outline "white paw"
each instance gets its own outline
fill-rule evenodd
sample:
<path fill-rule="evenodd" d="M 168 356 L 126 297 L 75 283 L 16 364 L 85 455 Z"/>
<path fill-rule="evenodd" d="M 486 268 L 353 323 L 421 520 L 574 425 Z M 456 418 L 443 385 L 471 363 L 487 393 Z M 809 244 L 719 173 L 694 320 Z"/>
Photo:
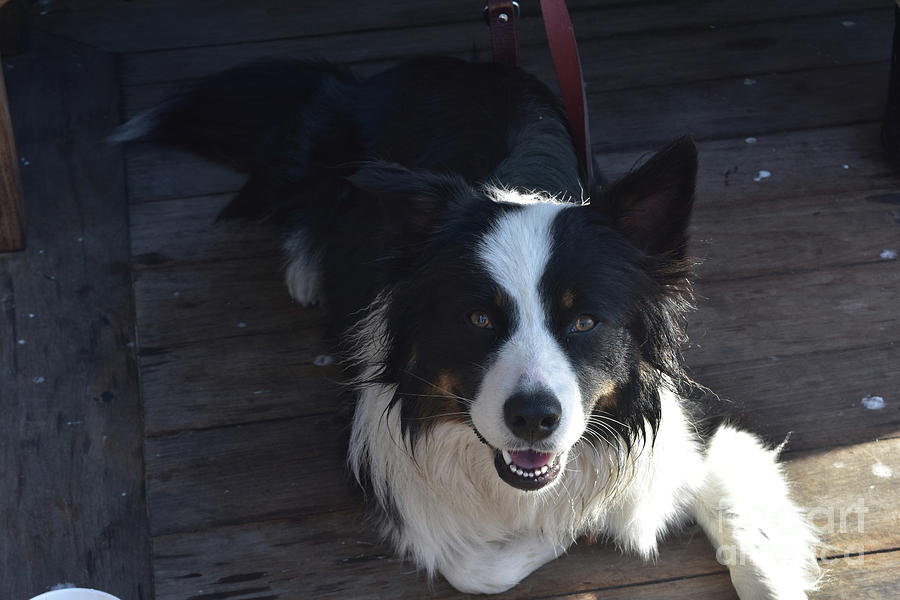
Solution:
<path fill-rule="evenodd" d="M 440 565 L 439 569 L 447 581 L 460 592 L 476 594 L 494 594 L 503 592 L 513 587 L 538 568 L 557 557 L 565 549 L 555 547 L 552 543 L 531 536 L 516 539 L 506 543 L 490 542 L 483 546 L 472 548 L 471 552 L 449 564 Z"/>

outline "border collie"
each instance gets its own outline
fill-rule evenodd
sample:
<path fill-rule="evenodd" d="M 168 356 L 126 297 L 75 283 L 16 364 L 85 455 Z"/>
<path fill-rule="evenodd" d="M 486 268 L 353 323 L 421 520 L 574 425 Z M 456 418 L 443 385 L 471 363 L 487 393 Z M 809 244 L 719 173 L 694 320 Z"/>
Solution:
<path fill-rule="evenodd" d="M 538 80 L 519 69 L 440 58 L 413 60 L 364 80 L 324 63 L 284 62 L 250 65 L 223 73 L 123 125 L 113 140 L 149 140 L 194 152 L 249 173 L 246 184 L 222 216 L 274 220 L 283 230 L 288 290 L 301 305 L 325 304 L 357 392 L 349 449 L 349 466 L 370 497 L 382 533 L 400 554 L 464 592 L 501 593 L 562 553 L 580 536 L 605 537 L 646 559 L 655 556 L 659 538 L 683 521 L 696 520 L 708 534 L 742 599 L 805 598 L 818 579 L 814 534 L 790 496 L 776 454 L 753 435 L 724 422 L 710 428 L 695 385 L 682 368 L 679 348 L 684 340 L 683 316 L 691 301 L 687 227 L 694 197 L 698 153 L 691 139 L 679 139 L 617 182 L 587 197 L 564 113 L 557 98 Z"/>

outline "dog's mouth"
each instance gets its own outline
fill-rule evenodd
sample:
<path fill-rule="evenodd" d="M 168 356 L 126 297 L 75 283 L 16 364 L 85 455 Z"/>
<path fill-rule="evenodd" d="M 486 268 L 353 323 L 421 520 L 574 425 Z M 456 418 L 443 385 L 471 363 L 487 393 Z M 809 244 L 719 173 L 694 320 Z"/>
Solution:
<path fill-rule="evenodd" d="M 560 460 L 563 453 L 547 453 L 530 450 L 513 451 L 501 450 L 495 450 L 495 466 L 500 477 L 503 481 L 518 489 L 526 491 L 536 491 L 546 486 L 556 479 L 561 470 Z"/>

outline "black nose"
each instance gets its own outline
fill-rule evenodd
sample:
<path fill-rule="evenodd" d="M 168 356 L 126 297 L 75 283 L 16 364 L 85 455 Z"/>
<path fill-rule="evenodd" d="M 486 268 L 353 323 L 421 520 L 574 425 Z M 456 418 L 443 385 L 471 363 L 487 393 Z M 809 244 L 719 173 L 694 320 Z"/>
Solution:
<path fill-rule="evenodd" d="M 551 435 L 557 428 L 561 417 L 562 409 L 561 405 L 557 398 L 548 390 L 538 390 L 526 392 L 517 392 L 507 399 L 504 405 L 504 413 L 506 424 L 515 435 L 521 438 L 532 442 L 543 439 Z"/>

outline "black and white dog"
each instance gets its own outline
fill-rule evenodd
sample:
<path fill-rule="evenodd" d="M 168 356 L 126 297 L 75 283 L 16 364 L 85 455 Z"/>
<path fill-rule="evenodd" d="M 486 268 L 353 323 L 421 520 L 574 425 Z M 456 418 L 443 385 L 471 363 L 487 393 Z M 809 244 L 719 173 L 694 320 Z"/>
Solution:
<path fill-rule="evenodd" d="M 288 289 L 300 304 L 325 303 L 358 392 L 349 448 L 350 469 L 369 491 L 383 533 L 401 553 L 430 574 L 441 573 L 458 591 L 500 593 L 565 551 L 580 536 L 603 536 L 645 558 L 656 554 L 658 540 L 671 528 L 692 518 L 701 524 L 728 566 L 741 599 L 803 598 L 816 582 L 815 537 L 791 499 L 776 455 L 755 436 L 724 423 L 705 433 L 695 386 L 680 364 L 684 311 L 691 305 L 686 231 L 694 195 L 698 155 L 691 139 L 679 140 L 588 201 L 564 115 L 556 98 L 530 74 L 501 66 L 436 58 L 411 61 L 363 81 L 326 64 L 282 62 L 247 66 L 225 73 L 123 125 L 115 140 L 147 139 L 192 151 L 250 173 L 246 185 L 222 214 L 227 217 L 271 218 L 283 227 Z"/>

